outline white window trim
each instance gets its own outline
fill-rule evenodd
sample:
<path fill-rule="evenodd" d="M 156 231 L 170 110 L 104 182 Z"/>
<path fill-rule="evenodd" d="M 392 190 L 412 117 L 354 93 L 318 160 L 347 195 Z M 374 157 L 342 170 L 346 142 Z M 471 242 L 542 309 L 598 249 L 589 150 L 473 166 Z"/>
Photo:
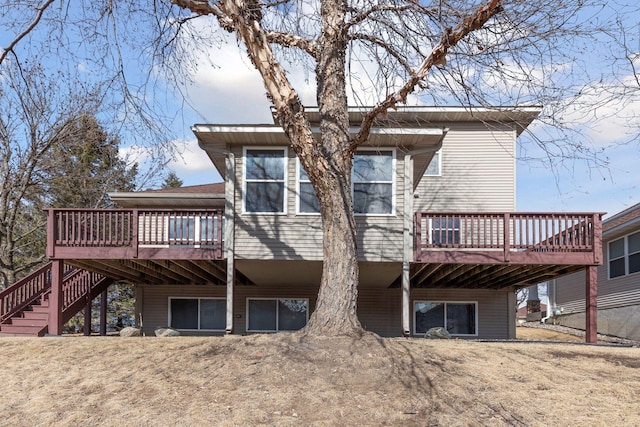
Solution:
<path fill-rule="evenodd" d="M 242 214 L 251 215 L 257 214 L 260 215 L 287 215 L 288 199 L 288 151 L 287 147 L 279 146 L 245 146 L 243 149 L 243 153 L 242 190 Z M 246 187 L 247 181 L 246 177 L 247 167 L 247 152 L 252 150 L 283 151 L 284 173 L 283 208 L 283 212 L 251 212 L 246 210 Z M 259 182 L 282 182 L 279 180 L 262 180 Z"/>
<path fill-rule="evenodd" d="M 437 166 L 438 172 L 437 174 L 433 174 L 427 173 L 426 169 L 425 172 L 423 176 L 430 177 L 441 177 L 442 175 L 442 149 L 440 149 L 436 151 L 436 154 L 434 154 L 434 158 L 437 154 Z M 427 165 L 427 169 L 428 167 L 430 165 Z"/>
<path fill-rule="evenodd" d="M 263 300 L 274 301 L 278 302 L 281 300 L 301 300 L 306 301 L 307 305 L 306 318 L 305 325 L 308 324 L 310 307 L 308 298 L 282 297 L 283 298 L 277 297 L 272 298 L 264 297 L 258 297 L 254 298 L 246 298 L 246 315 L 245 328 L 246 332 L 253 333 L 273 333 L 280 332 L 280 329 L 270 330 L 253 330 L 249 329 L 249 301 L 254 300 Z M 279 320 L 279 304 L 276 304 L 276 328 Z"/>
<path fill-rule="evenodd" d="M 607 242 L 607 276 L 608 280 L 614 280 L 627 277 L 628 276 L 632 276 L 640 273 L 640 271 L 631 273 L 629 263 L 630 256 L 640 253 L 640 252 L 636 252 L 632 253 L 629 252 L 628 240 L 629 236 L 634 235 L 640 233 L 640 231 L 635 231 L 615 239 Z M 611 277 L 611 270 L 610 265 L 612 260 L 611 257 L 611 243 L 618 241 L 619 240 L 623 240 L 623 255 L 613 260 L 624 259 L 624 274 L 616 277 Z"/>
<path fill-rule="evenodd" d="M 357 150 L 354 156 L 359 152 L 368 151 L 379 152 L 385 152 L 390 151 L 392 158 L 392 172 L 391 176 L 392 194 L 392 207 L 390 213 L 354 213 L 354 216 L 371 217 L 387 217 L 396 216 L 396 200 L 397 196 L 396 189 L 396 183 L 397 179 L 396 172 L 396 163 L 397 155 L 395 147 L 362 147 Z M 352 201 L 354 198 L 354 189 L 355 181 L 353 178 L 353 173 L 352 171 L 351 186 Z M 377 183 L 386 184 L 390 181 L 366 181 L 366 183 L 376 184 Z"/>
<path fill-rule="evenodd" d="M 396 154 L 396 149 L 393 147 L 383 148 L 385 147 L 372 148 L 366 147 L 364 148 L 359 148 L 356 153 L 363 151 L 386 152 L 391 152 L 392 160 L 392 177 L 391 182 L 387 181 L 365 181 L 368 183 L 377 184 L 375 183 L 387 184 L 391 183 L 392 187 L 392 209 L 391 213 L 354 213 L 355 216 L 396 216 L 396 200 L 397 196 L 396 191 L 396 183 L 397 179 L 396 174 L 396 163 L 397 159 Z M 300 183 L 301 185 L 300 174 L 301 162 L 296 157 L 296 215 L 312 216 L 316 216 L 320 215 L 320 212 L 315 213 L 311 212 L 300 212 Z M 354 198 L 354 186 L 355 182 L 352 175 L 351 193 Z"/>
<path fill-rule="evenodd" d="M 200 325 L 200 300 L 223 300 L 226 304 L 226 298 L 216 297 L 201 297 L 187 296 L 173 297 L 169 296 L 168 299 L 168 313 L 167 318 L 169 327 L 173 328 L 172 324 L 171 307 L 171 301 L 175 299 L 194 299 L 198 301 L 198 325 Z M 194 331 L 217 332 L 226 332 L 226 325 L 221 329 L 200 329 L 202 328 L 194 329 L 175 329 L 181 331 Z"/>
<path fill-rule="evenodd" d="M 194 219 L 194 239 L 192 240 L 193 244 L 187 247 L 202 248 L 210 247 L 211 246 L 202 243 L 203 240 L 202 235 L 202 220 L 211 219 L 214 226 L 215 227 L 216 217 L 210 217 L 198 215 L 171 215 L 167 223 L 164 236 L 166 241 L 185 242 L 189 242 L 188 238 L 175 239 L 170 239 L 171 220 L 180 218 L 181 219 Z M 224 234 L 224 217 L 222 217 L 222 231 Z M 224 242 L 224 235 L 222 240 Z M 186 248 L 186 245 L 182 246 Z M 214 235 L 215 233 L 215 228 L 214 229 Z"/>
<path fill-rule="evenodd" d="M 301 192 L 300 187 L 301 181 L 300 177 L 300 173 L 302 165 L 298 157 L 296 155 L 296 172 L 295 176 L 296 182 L 296 198 L 295 196 L 296 215 L 307 216 L 320 216 L 320 212 L 300 212 L 300 198 Z M 311 181 L 305 181 L 306 183 Z"/>
<path fill-rule="evenodd" d="M 423 332 L 419 333 L 416 332 L 416 304 L 421 303 L 445 304 L 445 324 L 444 326 L 446 330 L 447 310 L 447 304 L 475 304 L 475 334 L 451 334 L 451 336 L 462 337 L 477 337 L 479 332 L 479 324 L 478 301 L 454 301 L 430 300 L 424 299 L 422 300 L 414 300 L 413 303 L 413 332 L 412 330 L 414 336 L 422 336 L 425 334 Z"/>
<path fill-rule="evenodd" d="M 438 227 L 437 230 L 456 231 L 458 232 L 458 242 L 451 242 L 450 244 L 454 245 L 456 244 L 460 244 L 461 239 L 460 224 L 460 217 L 452 217 L 453 220 L 458 219 L 457 228 L 454 220 L 454 225 L 450 228 L 444 227 L 446 228 Z M 434 244 L 433 237 L 434 231 L 435 229 L 433 223 L 435 218 L 428 218 L 428 243 L 432 245 Z"/>

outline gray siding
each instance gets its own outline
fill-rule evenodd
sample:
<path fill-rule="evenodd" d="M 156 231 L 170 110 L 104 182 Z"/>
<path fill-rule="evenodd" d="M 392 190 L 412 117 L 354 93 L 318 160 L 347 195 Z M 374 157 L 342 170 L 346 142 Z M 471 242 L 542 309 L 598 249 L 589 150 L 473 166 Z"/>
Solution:
<path fill-rule="evenodd" d="M 415 300 L 444 301 L 466 301 L 478 303 L 478 338 L 491 339 L 502 339 L 509 338 L 509 323 L 515 320 L 515 313 L 509 313 L 508 299 L 513 294 L 503 291 L 469 290 L 412 289 L 411 308 Z M 401 336 L 401 292 L 399 288 L 388 288 L 364 283 L 359 287 L 358 311 L 359 317 L 365 329 L 383 336 Z M 143 332 L 152 336 L 156 327 L 167 326 L 169 297 L 225 297 L 225 288 L 211 285 L 201 286 L 143 286 L 144 300 L 142 304 Z M 270 285 L 266 286 L 236 286 L 234 298 L 234 334 L 246 334 L 246 310 L 247 298 L 278 298 L 309 299 L 310 313 L 314 310 L 318 287 L 314 285 L 303 285 L 293 286 Z"/>
<path fill-rule="evenodd" d="M 478 303 L 478 336 L 472 338 L 489 339 L 499 339 L 516 338 L 509 336 L 509 327 L 510 323 L 515 322 L 515 312 L 511 313 L 509 309 L 509 298 L 513 298 L 513 293 L 506 291 L 480 290 L 458 289 L 413 289 L 411 292 L 411 307 L 412 313 L 414 301 L 451 302 L 461 301 Z"/>
<path fill-rule="evenodd" d="M 416 191 L 418 197 L 414 202 L 415 211 L 515 211 L 515 144 L 516 134 L 512 126 L 475 123 L 462 123 L 453 125 L 443 141 L 441 171 L 441 176 L 424 176 Z"/>
<path fill-rule="evenodd" d="M 236 148 L 236 171 L 237 183 L 235 195 L 236 213 L 236 222 L 235 247 L 237 259 L 322 260 L 322 233 L 320 215 L 296 215 L 296 157 L 292 150 L 288 149 L 287 176 L 287 214 L 242 214 L 243 165 L 242 148 Z M 404 155 L 400 150 L 396 150 L 396 177 L 395 214 L 382 216 L 356 216 L 358 236 L 359 259 L 363 261 L 402 261 L 402 239 L 403 181 Z"/>
<path fill-rule="evenodd" d="M 608 234 L 603 240 L 603 264 L 597 268 L 598 289 L 597 306 L 598 310 L 597 319 L 599 333 L 640 340 L 640 272 L 611 279 L 608 278 L 608 243 L 625 235 L 638 231 L 640 227 L 619 233 Z M 585 271 L 572 274 L 556 279 L 556 304 L 561 313 L 557 320 L 559 324 L 584 330 L 585 324 L 585 296 L 586 292 Z"/>

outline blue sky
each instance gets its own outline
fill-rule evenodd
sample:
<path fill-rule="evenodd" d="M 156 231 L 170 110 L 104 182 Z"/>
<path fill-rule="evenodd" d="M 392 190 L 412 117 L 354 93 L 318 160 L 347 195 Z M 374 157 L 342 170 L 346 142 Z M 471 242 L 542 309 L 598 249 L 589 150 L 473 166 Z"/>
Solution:
<path fill-rule="evenodd" d="M 616 146 L 619 141 L 628 141 L 633 135 L 633 129 L 640 129 L 637 125 L 638 117 L 630 117 L 621 113 L 618 119 L 610 119 L 602 123 L 587 117 L 575 120 L 579 131 L 574 138 L 585 138 L 585 143 L 604 149 L 601 155 L 609 161 L 608 167 L 595 167 L 584 162 L 569 160 L 552 168 L 540 162 L 517 160 L 517 211 L 530 211 L 605 212 L 612 215 L 640 201 L 640 144 L 636 141 Z M 234 43 L 221 48 L 217 56 L 225 59 L 219 68 L 201 69 L 196 75 L 189 94 L 196 112 L 185 111 L 184 123 L 271 123 L 269 106 L 259 76 L 247 63 Z M 181 131 L 183 140 L 177 142 L 178 151 L 182 153 L 169 165 L 187 185 L 192 185 L 211 182 L 219 179 L 208 159 L 198 147 L 189 127 L 185 126 Z M 292 69 L 289 76 L 297 88 L 302 88 L 301 97 L 306 105 L 316 105 L 313 89 L 308 83 L 308 76 L 303 69 Z M 554 131 L 535 121 L 530 128 L 533 135 L 548 135 Z M 535 157 L 535 148 L 529 143 L 530 137 L 523 133 L 522 138 L 526 156 Z M 640 112 L 640 97 L 631 105 L 626 105 L 624 111 L 632 110 Z"/>

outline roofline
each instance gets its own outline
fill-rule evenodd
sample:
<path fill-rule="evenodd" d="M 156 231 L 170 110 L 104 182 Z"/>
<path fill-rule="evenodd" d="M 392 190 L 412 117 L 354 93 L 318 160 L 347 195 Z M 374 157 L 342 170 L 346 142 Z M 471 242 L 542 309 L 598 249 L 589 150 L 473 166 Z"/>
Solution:
<path fill-rule="evenodd" d="M 219 199 L 224 199 L 226 195 L 218 193 L 165 193 L 123 192 L 115 192 L 113 193 L 107 193 L 110 198 L 115 201 L 120 200 L 129 200 L 152 199 Z"/>
<path fill-rule="evenodd" d="M 195 124 L 190 129 L 195 133 L 199 132 L 218 133 L 245 133 L 249 132 L 254 133 L 269 133 L 284 134 L 284 129 L 278 125 L 255 125 L 249 124 L 245 125 L 235 124 L 237 125 L 217 124 Z M 370 133 L 374 135 L 416 135 L 437 136 L 444 135 L 448 128 L 435 126 L 431 127 L 426 127 L 416 128 L 408 127 L 386 128 L 372 128 Z M 357 134 L 360 128 L 356 127 L 350 127 L 349 132 L 353 134 Z M 315 126 L 311 128 L 313 134 L 320 134 L 320 128 Z"/>

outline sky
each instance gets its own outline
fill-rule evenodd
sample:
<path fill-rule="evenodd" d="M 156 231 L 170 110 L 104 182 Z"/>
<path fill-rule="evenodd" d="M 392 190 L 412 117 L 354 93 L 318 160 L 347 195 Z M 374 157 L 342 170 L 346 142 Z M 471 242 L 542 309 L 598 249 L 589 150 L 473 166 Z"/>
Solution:
<path fill-rule="evenodd" d="M 594 81 L 594 86 L 580 95 L 582 100 L 599 107 L 591 112 L 567 107 L 565 122 L 570 122 L 576 132 L 571 135 L 576 141 L 601 151 L 601 159 L 606 161 L 606 166 L 594 166 L 593 162 L 575 161 L 555 162 L 552 168 L 549 164 L 524 159 L 543 155 L 532 142 L 536 137 L 545 138 L 553 137 L 553 131 L 537 120 L 529 127 L 530 135 L 524 134 L 520 137 L 516 171 L 517 211 L 603 212 L 611 215 L 640 202 L 640 125 L 640 86 L 635 94 L 604 104 L 600 102 L 613 82 L 602 82 L 602 76 L 600 82 Z M 269 104 L 260 78 L 233 37 L 227 35 L 226 43 L 221 43 L 210 51 L 204 52 L 192 82 L 185 90 L 189 103 L 180 102 L 171 92 L 166 94 L 165 110 L 176 118 L 171 126 L 177 139 L 173 141 L 176 148 L 176 158 L 167 165 L 165 172 L 172 170 L 183 180 L 184 185 L 193 185 L 220 181 L 220 177 L 203 151 L 199 149 L 190 128 L 195 123 L 229 124 L 234 123 L 272 123 Z M 305 105 L 316 106 L 312 75 L 302 67 L 287 68 L 288 77 L 293 83 Z M 587 45 L 577 68 L 593 70 L 592 77 L 597 81 L 600 70 L 604 76 L 611 68 L 626 65 L 599 60 L 607 56 L 602 52 L 593 52 Z M 637 34 L 625 34 L 639 46 L 632 46 L 635 57 L 630 59 L 640 71 L 640 30 L 639 17 L 626 14 L 622 18 L 630 20 L 637 29 Z M 560 63 L 553 67 L 553 73 L 565 73 L 570 84 L 570 64 Z M 136 51 L 123 53 L 134 60 L 149 63 L 149 57 Z M 409 101 L 411 105 L 432 105 L 413 95 Z M 612 0 L 606 3 L 613 9 L 632 0 Z M 78 68 L 89 74 L 93 72 L 90 64 L 78 63 Z M 544 71 L 531 65 L 532 76 L 545 76 Z M 635 76 L 618 74 L 619 79 L 627 79 L 633 87 Z M 372 104 L 366 97 L 366 91 L 359 91 L 360 102 Z M 141 74 L 141 68 L 133 66 L 131 78 Z M 0 45 L 6 45 L 7 35 L 0 31 Z M 362 62 L 355 61 L 351 70 L 361 70 Z M 127 24 L 141 31 L 134 22 L 126 19 Z M 36 40 L 48 38 L 48 34 L 34 36 Z M 170 85 L 152 87 L 167 91 Z M 198 31 L 207 30 L 205 22 Z M 77 40 L 80 46 L 89 49 L 86 45 Z M 124 145 L 123 152 L 131 149 Z M 191 22 L 201 22 L 201 17 Z M 604 113 L 608 119 L 600 119 Z M 634 136 L 639 138 L 629 142 Z"/>
<path fill-rule="evenodd" d="M 608 166 L 598 167 L 578 161 L 567 161 L 552 168 L 548 165 L 522 159 L 534 156 L 536 149 L 525 141 L 531 138 L 524 133 L 516 162 L 516 210 L 536 212 L 599 212 L 611 215 L 640 202 L 640 144 L 637 140 L 623 144 L 617 143 L 629 140 L 634 134 L 628 132 L 629 124 L 640 117 L 640 98 L 636 98 L 631 105 L 625 105 L 620 111 L 638 111 L 638 117 L 621 113 L 603 123 L 595 121 L 589 115 L 576 121 L 580 127 L 577 138 L 584 136 L 592 144 L 601 145 L 603 158 L 608 160 Z M 251 68 L 239 49 L 233 44 L 221 47 L 216 56 L 224 59 L 217 68 L 204 68 L 199 70 L 189 91 L 193 106 L 197 113 L 187 113 L 183 122 L 223 124 L 236 123 L 264 124 L 272 123 L 269 105 L 261 80 L 256 71 Z M 177 142 L 179 156 L 167 166 L 175 171 L 186 185 L 196 185 L 221 180 L 207 157 L 198 147 L 188 125 L 182 129 L 183 139 Z M 294 69 L 288 74 L 296 87 L 301 89 L 301 97 L 305 105 L 316 105 L 313 91 L 303 70 Z M 533 136 L 552 133 L 541 123 L 534 122 L 529 128 Z"/>

